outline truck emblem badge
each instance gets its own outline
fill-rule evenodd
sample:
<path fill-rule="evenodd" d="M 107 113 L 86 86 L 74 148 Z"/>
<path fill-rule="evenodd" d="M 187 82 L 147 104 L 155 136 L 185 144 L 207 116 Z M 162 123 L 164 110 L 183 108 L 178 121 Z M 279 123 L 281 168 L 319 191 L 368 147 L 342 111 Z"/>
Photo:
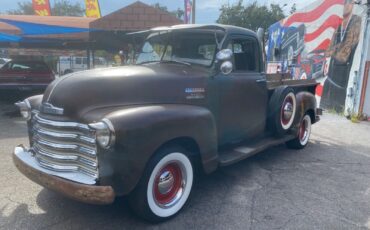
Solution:
<path fill-rule="evenodd" d="M 64 110 L 63 108 L 59 108 L 54 106 L 49 103 L 43 103 L 40 109 L 40 111 L 47 114 L 58 115 L 62 115 L 64 114 Z"/>
<path fill-rule="evenodd" d="M 204 99 L 205 95 L 204 97 L 205 89 L 203 88 L 186 88 L 185 91 L 186 95 L 187 93 L 186 99 Z"/>

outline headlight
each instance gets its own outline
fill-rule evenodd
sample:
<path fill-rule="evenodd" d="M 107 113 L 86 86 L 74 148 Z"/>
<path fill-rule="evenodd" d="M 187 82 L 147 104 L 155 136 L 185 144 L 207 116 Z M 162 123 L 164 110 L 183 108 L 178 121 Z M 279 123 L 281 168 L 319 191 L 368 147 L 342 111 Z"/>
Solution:
<path fill-rule="evenodd" d="M 103 148 L 107 149 L 113 146 L 115 142 L 115 133 L 114 128 L 111 122 L 107 119 L 103 119 L 102 121 L 95 123 L 89 124 L 89 127 L 95 130 L 96 134 L 96 138 L 99 145 Z"/>
<path fill-rule="evenodd" d="M 29 102 L 27 99 L 25 100 L 24 101 L 15 103 L 16 106 L 19 107 L 21 115 L 23 115 L 21 116 L 27 120 L 30 120 L 31 118 L 31 107 Z"/>

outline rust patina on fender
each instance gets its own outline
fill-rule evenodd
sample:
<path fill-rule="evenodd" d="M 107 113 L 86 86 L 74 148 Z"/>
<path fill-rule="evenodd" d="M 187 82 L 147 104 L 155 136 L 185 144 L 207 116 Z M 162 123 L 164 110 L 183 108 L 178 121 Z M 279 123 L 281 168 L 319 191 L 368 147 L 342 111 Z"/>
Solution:
<path fill-rule="evenodd" d="M 105 115 L 112 123 L 116 130 L 117 143 L 113 152 L 109 152 L 100 155 L 99 160 L 101 163 L 101 172 L 107 172 L 106 177 L 102 176 L 100 181 L 104 184 L 113 184 L 117 194 L 126 194 L 133 190 L 141 177 L 147 163 L 159 148 L 174 141 L 179 140 L 187 141 L 192 147 L 196 147 L 201 160 L 203 168 L 206 173 L 210 173 L 216 169 L 218 165 L 217 138 L 217 133 L 214 118 L 210 111 L 203 107 L 188 105 L 149 105 L 118 110 Z M 105 179 L 112 180 L 112 177 L 114 181 L 105 181 Z"/>
<path fill-rule="evenodd" d="M 299 125 L 301 120 L 306 113 L 307 113 L 311 116 L 312 124 L 316 123 L 319 119 L 320 118 L 314 114 L 316 114 L 317 104 L 315 97 L 313 94 L 307 91 L 301 91 L 296 94 L 297 104 L 297 114 L 295 122 L 295 124 Z"/>

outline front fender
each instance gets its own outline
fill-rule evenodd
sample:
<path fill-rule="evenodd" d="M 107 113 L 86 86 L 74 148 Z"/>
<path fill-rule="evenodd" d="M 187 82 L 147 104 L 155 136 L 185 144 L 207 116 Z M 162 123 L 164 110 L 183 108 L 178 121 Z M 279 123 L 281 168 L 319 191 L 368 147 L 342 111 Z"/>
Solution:
<path fill-rule="evenodd" d="M 120 188 L 114 188 L 126 194 L 133 190 L 141 177 L 147 163 L 153 154 L 165 143 L 176 138 L 185 137 L 192 138 L 197 144 L 199 148 L 202 162 L 206 172 L 210 172 L 216 169 L 218 164 L 217 157 L 217 133 L 214 118 L 210 111 L 203 107 L 187 105 L 153 105 L 122 109 L 109 113 L 105 117 L 111 121 L 114 127 L 116 134 L 116 143 L 114 153 L 109 154 L 108 160 L 112 166 L 113 178 L 116 178 Z"/>

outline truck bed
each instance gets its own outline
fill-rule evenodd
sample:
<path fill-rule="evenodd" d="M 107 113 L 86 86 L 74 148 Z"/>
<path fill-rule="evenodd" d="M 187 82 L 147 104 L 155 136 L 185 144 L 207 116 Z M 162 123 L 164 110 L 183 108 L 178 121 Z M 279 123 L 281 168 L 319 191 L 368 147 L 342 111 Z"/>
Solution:
<path fill-rule="evenodd" d="M 268 90 L 273 90 L 280 86 L 285 85 L 293 87 L 304 87 L 315 86 L 318 84 L 315 79 L 297 80 L 292 79 L 291 75 L 289 74 L 267 74 L 266 77 L 267 82 L 267 86 Z"/>

